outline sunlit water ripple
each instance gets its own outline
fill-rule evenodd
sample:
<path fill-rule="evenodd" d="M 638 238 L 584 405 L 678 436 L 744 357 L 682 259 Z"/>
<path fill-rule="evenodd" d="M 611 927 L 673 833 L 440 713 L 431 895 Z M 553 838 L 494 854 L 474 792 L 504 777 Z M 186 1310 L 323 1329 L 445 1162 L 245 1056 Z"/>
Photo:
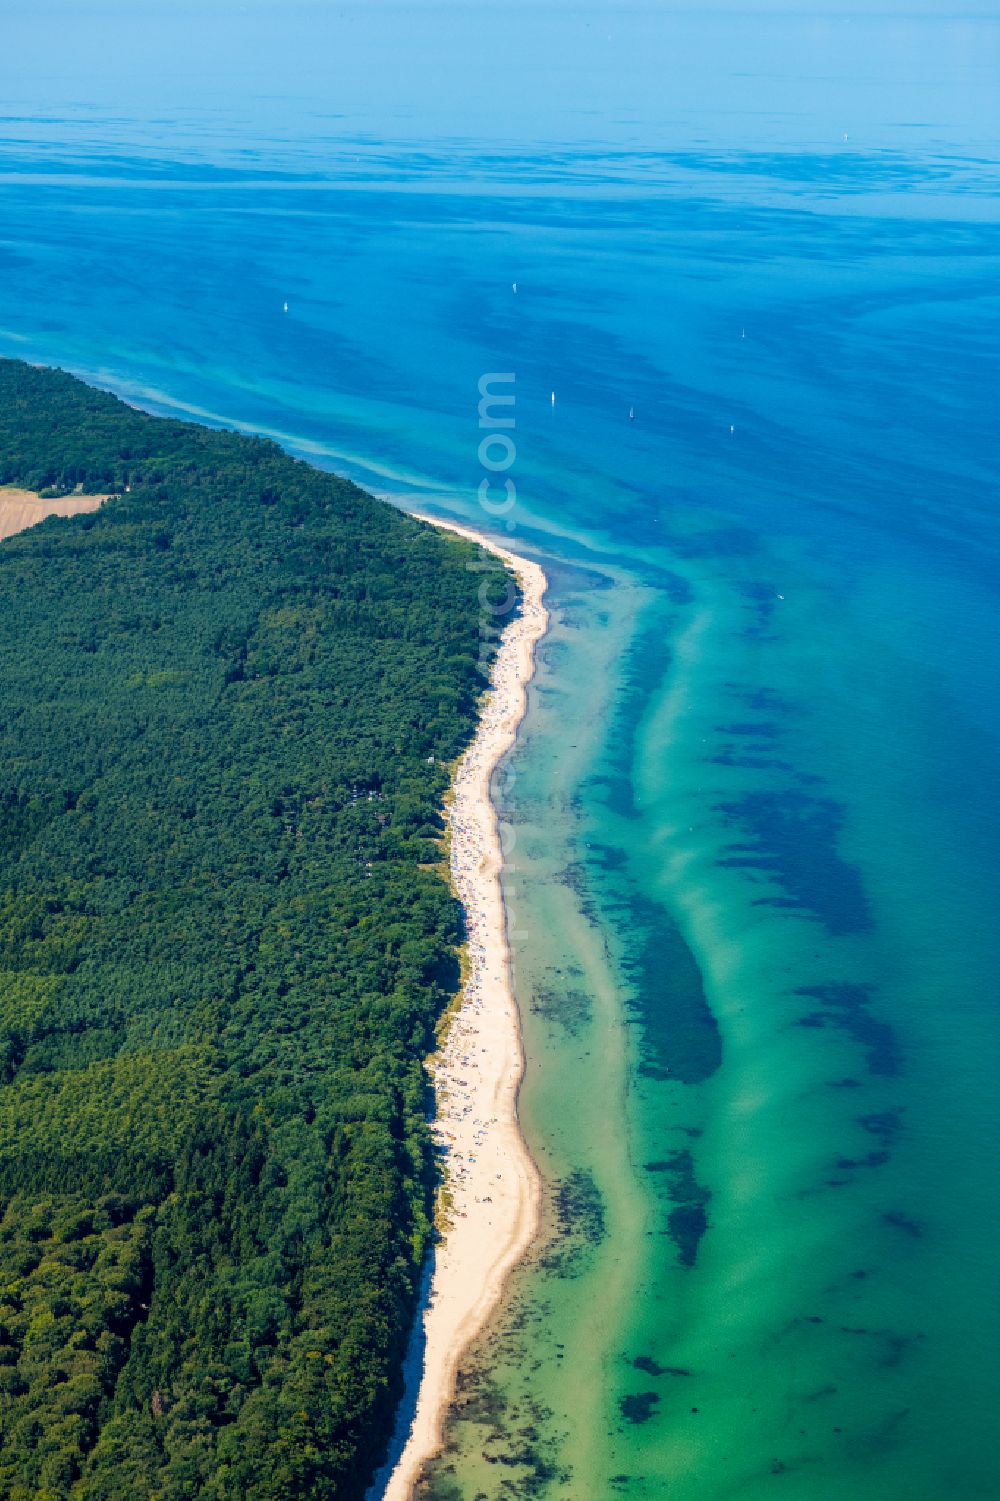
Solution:
<path fill-rule="evenodd" d="M 1000 247 L 995 190 L 997 24 L 989 20 L 674 17 L 656 12 L 392 12 L 327 14 L 259 5 L 219 42 L 203 16 L 214 72 L 185 71 L 187 12 L 120 33 L 116 100 L 69 56 L 101 42 L 70 19 L 62 53 L 22 16 L 0 130 L 0 351 L 75 369 L 154 410 L 249 427 L 383 492 L 479 522 L 478 379 L 487 371 L 516 373 L 516 504 L 501 534 L 547 561 L 554 617 L 520 750 L 497 787 L 508 822 L 508 890 L 528 1054 L 523 1121 L 547 1179 L 547 1238 L 514 1283 L 503 1318 L 468 1364 L 447 1452 L 426 1491 L 437 1498 L 794 1497 L 799 1501 L 982 1501 L 996 1493 L 996 1045 L 998 762 L 997 452 L 994 403 Z M 490 76 L 462 71 L 474 42 Z"/>

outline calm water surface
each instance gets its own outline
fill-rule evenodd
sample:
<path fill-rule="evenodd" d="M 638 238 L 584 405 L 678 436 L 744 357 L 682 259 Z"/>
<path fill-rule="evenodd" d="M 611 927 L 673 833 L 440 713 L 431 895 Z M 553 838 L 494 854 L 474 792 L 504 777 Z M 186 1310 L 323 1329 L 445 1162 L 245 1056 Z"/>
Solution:
<path fill-rule="evenodd" d="M 547 1180 L 546 1239 L 513 1283 L 502 1317 L 472 1358 L 427 1497 L 823 1501 L 983 1501 L 997 1493 L 997 975 L 1000 970 L 1000 727 L 996 392 L 1000 26 L 989 14 L 942 17 L 901 4 L 886 15 L 568 7 L 327 8 L 260 4 L 158 10 L 1 7 L 0 352 L 69 366 L 156 410 L 247 425 L 380 491 L 479 522 L 477 383 L 484 371 L 516 373 L 516 507 L 494 526 L 549 567 L 554 616 L 520 749 L 497 783 L 505 811 L 516 977 L 530 1061 L 522 1115 Z"/>

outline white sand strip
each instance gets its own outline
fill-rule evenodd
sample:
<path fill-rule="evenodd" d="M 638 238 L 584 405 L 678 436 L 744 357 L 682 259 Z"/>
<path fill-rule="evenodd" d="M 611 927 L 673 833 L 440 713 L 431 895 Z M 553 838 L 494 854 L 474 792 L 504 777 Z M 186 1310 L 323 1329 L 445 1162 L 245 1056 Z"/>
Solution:
<path fill-rule="evenodd" d="M 547 629 L 548 616 L 542 602 L 547 583 L 543 569 L 468 528 L 420 514 L 419 519 L 456 532 L 497 555 L 516 574 L 524 594 L 520 615 L 504 630 L 475 738 L 457 766 L 450 811 L 452 877 L 465 911 L 469 937 L 469 974 L 443 1050 L 428 1064 L 437 1092 L 436 1139 L 445 1150 L 450 1226 L 436 1252 L 429 1298 L 423 1317 L 424 1359 L 414 1418 L 408 1438 L 383 1494 L 385 1501 L 408 1501 L 423 1464 L 440 1449 L 444 1414 L 452 1397 L 459 1358 L 495 1309 L 507 1277 L 535 1236 L 539 1218 L 540 1180 L 517 1123 L 517 1097 L 524 1066 L 519 1017 L 512 986 L 504 904 L 500 880 L 502 857 L 496 813 L 489 794 L 492 772 L 513 744 L 526 708 L 526 690 L 533 674 L 535 647 Z"/>

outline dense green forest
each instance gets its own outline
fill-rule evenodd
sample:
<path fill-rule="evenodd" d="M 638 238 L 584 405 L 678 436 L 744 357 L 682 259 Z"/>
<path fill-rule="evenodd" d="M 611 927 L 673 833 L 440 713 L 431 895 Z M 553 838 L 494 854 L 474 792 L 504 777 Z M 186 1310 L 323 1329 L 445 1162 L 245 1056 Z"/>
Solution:
<path fill-rule="evenodd" d="M 461 913 L 435 865 L 449 765 L 471 733 L 482 683 L 480 582 L 504 596 L 508 582 L 467 544 L 418 523 L 262 440 L 147 416 L 63 373 L 0 360 L 0 485 L 114 493 L 99 513 L 45 523 L 0 545 L 0 1492 L 9 1501 L 244 1501 L 357 1498 L 386 1438 L 431 1221 L 433 1174 L 422 1058 L 456 982 Z"/>

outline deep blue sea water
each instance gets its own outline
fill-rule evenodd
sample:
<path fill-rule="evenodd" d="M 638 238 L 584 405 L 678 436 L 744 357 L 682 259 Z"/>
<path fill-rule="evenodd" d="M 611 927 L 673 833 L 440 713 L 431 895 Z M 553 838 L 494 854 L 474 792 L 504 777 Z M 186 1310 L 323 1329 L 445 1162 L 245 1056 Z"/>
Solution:
<path fill-rule="evenodd" d="M 0 353 L 66 366 L 152 409 L 259 430 L 379 491 L 490 527 L 547 562 L 554 621 L 519 753 L 502 785 L 519 930 L 515 961 L 529 1056 L 524 1123 L 546 1175 L 556 1249 L 527 1267 L 475 1369 L 491 1377 L 502 1433 L 457 1421 L 435 1495 L 713 1498 L 790 1494 L 798 1501 L 985 1501 L 997 1492 L 997 975 L 1000 971 L 1000 610 L 996 370 L 1000 312 L 1000 21 L 989 7 L 821 7 L 277 6 L 0 6 Z M 515 374 L 515 505 L 500 515 L 480 507 L 479 378 Z"/>

